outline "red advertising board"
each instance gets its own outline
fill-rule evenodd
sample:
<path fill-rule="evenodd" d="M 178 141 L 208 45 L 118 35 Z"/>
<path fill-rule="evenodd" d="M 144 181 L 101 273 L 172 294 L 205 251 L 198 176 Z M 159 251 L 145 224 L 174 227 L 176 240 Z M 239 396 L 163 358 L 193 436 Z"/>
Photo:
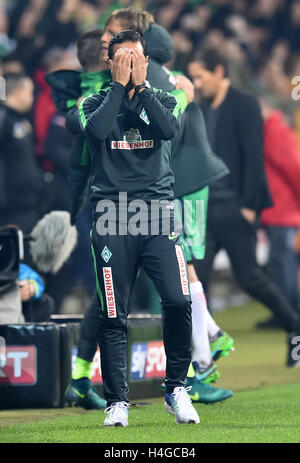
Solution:
<path fill-rule="evenodd" d="M 136 343 L 132 345 L 131 354 L 130 378 L 132 381 L 141 380 L 155 378 L 164 378 L 166 373 L 166 359 L 163 341 L 160 340 L 156 341 L 152 341 L 145 343 Z"/>
<path fill-rule="evenodd" d="M 163 341 L 154 341 L 148 343 L 147 355 L 146 360 L 146 367 L 145 378 L 161 378 L 165 376 L 166 363 L 166 359 Z"/>
<path fill-rule="evenodd" d="M 37 351 L 35 346 L 19 346 L 6 346 L 4 350 L 1 351 L 0 362 L 0 385 L 34 385 L 37 381 Z"/>

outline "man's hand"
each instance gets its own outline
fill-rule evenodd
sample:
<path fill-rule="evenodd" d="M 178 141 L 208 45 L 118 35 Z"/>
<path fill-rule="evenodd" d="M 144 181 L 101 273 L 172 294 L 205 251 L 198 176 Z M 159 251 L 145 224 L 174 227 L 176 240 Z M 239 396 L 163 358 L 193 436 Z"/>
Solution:
<path fill-rule="evenodd" d="M 78 107 L 76 108 L 79 108 L 81 101 L 86 97 L 82 96 L 79 98 L 78 98 L 76 106 Z"/>
<path fill-rule="evenodd" d="M 111 72 L 113 81 L 118 82 L 125 87 L 128 83 L 130 79 L 131 71 L 131 67 L 132 57 L 131 50 L 125 48 L 121 48 L 116 51 L 112 61 L 110 59 L 111 67 Z"/>
<path fill-rule="evenodd" d="M 182 89 L 186 95 L 188 100 L 188 104 L 190 104 L 194 99 L 194 86 L 192 82 L 186 77 L 184 75 L 180 75 L 175 77 L 176 83 L 176 89 Z"/>
<path fill-rule="evenodd" d="M 255 222 L 256 218 L 256 212 L 253 210 L 246 208 L 241 208 L 241 212 L 244 217 L 249 223 L 253 224 Z"/>
<path fill-rule="evenodd" d="M 144 55 L 143 52 L 137 49 L 132 49 L 132 82 L 134 87 L 141 84 L 142 82 L 146 80 L 147 73 L 148 61 Z"/>
<path fill-rule="evenodd" d="M 20 281 L 19 284 L 21 296 L 21 300 L 24 302 L 25 302 L 31 299 L 34 295 L 35 294 L 33 285 L 32 285 L 25 280 L 24 281 Z"/>

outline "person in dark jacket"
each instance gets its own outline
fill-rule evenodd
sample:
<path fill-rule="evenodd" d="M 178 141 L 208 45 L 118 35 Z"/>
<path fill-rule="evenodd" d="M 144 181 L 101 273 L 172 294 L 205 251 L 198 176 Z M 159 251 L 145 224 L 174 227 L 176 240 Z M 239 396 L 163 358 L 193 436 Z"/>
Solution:
<path fill-rule="evenodd" d="M 203 233 L 198 231 L 198 240 L 195 244 L 195 230 L 190 229 L 193 245 L 189 245 L 189 237 L 183 234 L 182 238 L 188 269 L 192 300 L 193 332 L 193 361 L 189 369 L 187 383 L 191 387 L 190 396 L 196 401 L 213 401 L 224 400 L 232 396 L 233 392 L 215 388 L 206 384 L 217 380 L 220 375 L 214 362 L 221 356 L 227 354 L 232 349 L 234 341 L 228 334 L 223 332 L 213 319 L 208 311 L 202 285 L 197 276 L 191 258 L 202 259 L 205 252 L 205 242 L 206 220 L 208 193 L 208 185 L 216 179 L 221 178 L 228 173 L 227 167 L 213 152 L 208 142 L 202 112 L 193 100 L 195 90 L 190 88 L 190 82 L 183 76 L 176 73 L 172 74 L 163 64 L 171 59 L 173 54 L 173 45 L 171 37 L 165 29 L 154 23 L 151 13 L 132 8 L 124 8 L 114 11 L 107 19 L 104 32 L 102 36 L 103 54 L 107 51 L 109 41 L 113 33 L 117 33 L 121 30 L 132 28 L 139 28 L 143 34 L 149 50 L 149 65 L 147 73 L 147 77 L 153 86 L 169 92 L 175 96 L 183 109 L 180 131 L 172 141 L 172 167 L 175 179 L 173 187 L 175 197 L 179 199 L 182 207 L 188 203 L 194 207 L 199 203 L 203 204 L 203 217 L 200 219 Z M 178 89 L 184 90 L 186 95 L 185 100 L 178 99 Z M 216 352 L 215 346 L 220 345 L 220 350 Z M 182 214 L 180 220 L 185 213 L 181 207 Z"/>
<path fill-rule="evenodd" d="M 263 145 L 263 129 L 262 118 L 259 106 L 254 97 L 232 87 L 226 75 L 226 63 L 217 51 L 208 49 L 191 61 L 188 68 L 195 87 L 201 91 L 204 97 L 202 105 L 209 140 L 213 148 L 229 167 L 230 174 L 211 184 L 207 226 L 207 252 L 203 261 L 195 261 L 196 271 L 207 292 L 209 279 L 214 259 L 218 251 L 222 248 L 228 253 L 235 276 L 243 289 L 270 309 L 279 319 L 283 328 L 289 333 L 300 332 L 300 318 L 295 312 L 286 298 L 272 280 L 267 277 L 259 266 L 256 259 L 256 236 L 255 223 L 263 209 L 272 205 L 271 197 L 268 188 L 264 168 Z"/>
<path fill-rule="evenodd" d="M 42 174 L 35 160 L 32 126 L 26 117 L 33 104 L 33 84 L 30 78 L 20 75 L 5 75 L 6 87 L 6 98 L 0 106 L 0 142 L 1 146 L 0 159 L 0 220 L 2 225 L 9 224 L 17 224 L 25 233 L 29 233 L 39 218 L 39 201 L 43 183 Z"/>
<path fill-rule="evenodd" d="M 202 187 L 214 179 L 224 175 L 227 171 L 225 165 L 212 153 L 206 137 L 204 121 L 200 109 L 192 102 L 193 96 L 193 86 L 186 78 L 174 76 L 162 66 L 162 62 L 171 60 L 173 49 L 172 38 L 163 28 L 153 23 L 153 17 L 149 13 L 129 8 L 116 11 L 117 17 L 123 19 L 122 26 L 111 22 L 111 18 L 115 18 L 114 13 L 107 21 L 104 45 L 112 37 L 110 27 L 118 27 L 118 31 L 123 28 L 127 29 L 141 27 L 146 29 L 144 34 L 150 54 L 147 78 L 155 79 L 156 86 L 170 91 L 180 103 L 182 108 L 186 110 L 189 117 L 185 117 L 175 143 L 172 139 L 173 167 L 175 174 L 175 194 L 189 192 Z M 200 330 L 198 317 L 193 337 L 195 344 L 194 354 L 197 359 L 201 358 L 201 374 L 196 379 L 193 365 L 189 370 L 189 377 L 188 382 L 193 383 L 191 394 L 195 401 L 213 402 L 226 399 L 232 395 L 231 391 L 211 387 L 205 384 L 218 378 L 219 374 L 212 360 L 212 355 L 216 358 L 221 355 L 225 355 L 232 346 L 232 339 L 222 332 L 210 316 L 207 310 L 201 284 L 197 280 L 196 273 L 191 285 L 193 304 L 199 301 L 202 314 L 201 325 L 205 335 Z M 92 332 L 98 333 L 93 327 L 97 327 L 97 306 L 93 303 L 87 312 L 82 323 L 75 371 L 73 375 L 72 384 L 67 393 L 71 400 L 72 390 L 80 387 L 80 393 L 83 394 L 83 382 L 88 378 L 96 345 Z M 87 150 L 77 150 L 72 157 L 71 166 L 70 184 L 73 190 L 74 220 L 80 210 L 76 205 L 79 191 L 85 191 L 87 184 L 86 176 L 89 172 Z M 78 52 L 78 57 L 85 71 L 96 70 L 97 66 L 96 54 L 98 49 L 96 42 L 92 47 L 88 47 L 88 43 L 92 44 L 96 31 L 92 31 L 83 35 L 78 44 L 82 42 L 86 44 Z M 52 82 L 61 105 L 61 97 L 57 94 L 57 90 L 61 84 L 56 79 L 62 77 L 62 70 L 46 78 Z M 69 126 L 73 132 L 77 132 L 76 107 L 69 113 Z M 208 333 L 218 346 L 222 345 L 222 349 L 215 349 L 214 344 L 210 345 L 207 337 Z M 101 71 L 99 77 L 98 88 L 104 87 L 103 71 Z M 207 200 L 207 186 L 200 193 L 202 202 Z M 63 71 L 64 77 L 71 78 L 70 72 Z M 205 246 L 201 245 L 198 252 L 202 255 Z M 91 59 L 87 68 L 87 59 L 90 55 Z M 104 59 L 107 51 L 99 56 Z M 189 274 L 191 273 L 191 264 L 188 264 Z M 91 73 L 81 73 L 82 77 Z M 205 355 L 203 349 L 203 342 L 205 342 Z M 197 294 L 193 294 L 195 285 Z M 199 346 L 202 354 L 199 358 Z M 193 310 L 193 317 L 197 311 Z M 87 52 L 84 56 L 83 49 Z M 191 200 L 191 195 L 186 199 Z M 199 400 L 199 388 L 201 391 Z"/>
<path fill-rule="evenodd" d="M 187 271 L 179 236 L 164 232 L 164 226 L 158 218 L 158 232 L 152 233 L 153 220 L 147 233 L 138 234 L 131 232 L 129 215 L 125 223 L 129 227 L 126 234 L 123 229 L 122 205 L 118 203 L 120 192 L 125 191 L 129 201 L 140 200 L 152 207 L 153 200 L 162 201 L 171 212 L 174 195 L 172 188 L 174 178 L 170 162 L 171 146 L 170 141 L 179 129 L 180 107 L 173 96 L 159 90 L 152 89 L 146 79 L 148 61 L 145 42 L 137 31 L 123 31 L 114 36 L 109 44 L 108 55 L 113 81 L 108 89 L 83 100 L 79 108 L 81 129 L 88 137 L 93 175 L 91 191 L 94 213 L 94 221 L 91 236 L 97 283 L 101 324 L 99 341 L 103 379 L 104 395 L 108 402 L 107 416 L 103 426 L 128 426 L 128 406 L 126 376 L 126 323 L 130 295 L 139 265 L 144 268 L 156 286 L 162 299 L 164 342 L 167 361 L 166 376 L 165 410 L 174 416 L 177 423 L 199 423 L 199 417 L 191 402 L 184 386 L 191 355 L 191 303 L 188 286 Z M 101 200 L 108 200 L 118 208 L 118 232 L 101 233 Z M 145 221 L 150 225 L 150 218 L 146 214 Z M 114 217 L 111 225 L 116 224 Z"/>

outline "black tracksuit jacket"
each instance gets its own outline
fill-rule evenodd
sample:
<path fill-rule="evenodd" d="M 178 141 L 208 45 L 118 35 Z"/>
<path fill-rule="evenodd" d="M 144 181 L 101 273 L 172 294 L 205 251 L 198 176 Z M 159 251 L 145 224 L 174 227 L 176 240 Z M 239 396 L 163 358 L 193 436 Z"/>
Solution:
<path fill-rule="evenodd" d="M 173 186 L 174 178 L 170 163 L 171 147 L 170 141 L 179 130 L 179 122 L 177 118 L 180 110 L 174 97 L 159 90 L 145 89 L 130 100 L 123 85 L 113 81 L 108 91 L 103 90 L 99 93 L 85 99 L 80 106 L 80 116 L 81 126 L 89 141 L 89 149 L 92 162 L 92 200 L 106 199 L 117 200 L 120 192 L 127 192 L 128 200 L 141 199 L 146 201 L 157 200 L 173 200 Z"/>
<path fill-rule="evenodd" d="M 139 235 L 127 234 L 100 234 L 95 221 L 91 236 L 100 308 L 99 315 L 99 339 L 104 395 L 109 404 L 127 399 L 126 366 L 126 323 L 131 292 L 139 266 L 143 267 L 157 288 L 162 301 L 164 343 L 167 360 L 165 384 L 170 387 L 183 386 L 191 357 L 191 335 L 192 331 L 191 308 L 186 265 L 179 236 L 172 238 L 164 233 Z M 129 201 L 139 199 L 148 202 L 154 200 L 173 200 L 173 174 L 170 163 L 171 147 L 171 140 L 179 130 L 180 125 L 177 118 L 181 113 L 174 97 L 160 90 L 146 89 L 130 100 L 123 85 L 113 82 L 108 91 L 103 91 L 83 100 L 80 106 L 80 121 L 82 129 L 88 140 L 91 159 L 92 185 L 91 199 L 96 203 L 103 198 L 117 202 L 120 192 L 126 192 Z"/>

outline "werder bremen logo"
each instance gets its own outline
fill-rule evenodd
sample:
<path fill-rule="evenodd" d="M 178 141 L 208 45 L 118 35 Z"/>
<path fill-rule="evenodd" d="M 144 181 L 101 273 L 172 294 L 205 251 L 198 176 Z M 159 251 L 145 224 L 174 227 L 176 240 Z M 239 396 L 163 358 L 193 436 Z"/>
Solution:
<path fill-rule="evenodd" d="M 123 140 L 128 142 L 128 143 L 132 142 L 137 141 L 137 142 L 142 140 L 140 133 L 138 129 L 134 129 L 132 127 L 129 131 L 125 132 L 125 134 L 123 138 Z"/>
<path fill-rule="evenodd" d="M 130 130 L 126 131 L 123 137 L 123 140 L 119 141 L 113 140 L 111 142 L 111 149 L 123 150 L 146 149 L 153 148 L 154 146 L 154 140 L 143 140 L 140 133 L 138 129 L 131 128 Z"/>
<path fill-rule="evenodd" d="M 110 259 L 112 255 L 112 254 L 109 249 L 105 246 L 102 251 L 101 255 L 104 261 L 107 263 Z"/>
<path fill-rule="evenodd" d="M 150 123 L 150 122 L 146 112 L 144 108 L 143 108 L 142 112 L 140 113 L 140 117 L 148 126 Z"/>

